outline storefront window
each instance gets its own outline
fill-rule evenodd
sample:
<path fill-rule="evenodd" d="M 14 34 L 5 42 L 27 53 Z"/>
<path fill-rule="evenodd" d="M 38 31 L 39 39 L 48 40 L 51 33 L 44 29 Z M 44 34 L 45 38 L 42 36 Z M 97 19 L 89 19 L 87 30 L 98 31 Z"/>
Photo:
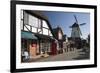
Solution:
<path fill-rule="evenodd" d="M 45 45 L 47 45 L 47 52 L 48 52 L 52 51 L 50 49 L 50 43 L 49 42 Z"/>
<path fill-rule="evenodd" d="M 42 41 L 40 44 L 40 48 L 42 53 L 46 53 L 51 51 L 50 48 L 50 42 L 48 41 Z"/>

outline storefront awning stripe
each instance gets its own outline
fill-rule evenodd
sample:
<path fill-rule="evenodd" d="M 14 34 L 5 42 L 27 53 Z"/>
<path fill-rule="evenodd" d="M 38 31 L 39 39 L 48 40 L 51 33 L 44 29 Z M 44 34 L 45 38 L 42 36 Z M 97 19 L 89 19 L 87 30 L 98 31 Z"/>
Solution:
<path fill-rule="evenodd" d="M 37 39 L 37 37 L 33 34 L 29 32 L 21 31 L 21 38 L 28 39 Z"/>

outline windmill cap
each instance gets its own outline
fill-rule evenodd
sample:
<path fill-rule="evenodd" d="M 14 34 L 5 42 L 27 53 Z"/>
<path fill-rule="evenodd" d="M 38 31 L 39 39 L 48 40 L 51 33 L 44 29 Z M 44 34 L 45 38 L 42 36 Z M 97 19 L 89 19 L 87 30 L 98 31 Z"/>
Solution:
<path fill-rule="evenodd" d="M 80 26 L 76 23 L 75 23 L 71 26 L 74 27 L 78 27 Z"/>

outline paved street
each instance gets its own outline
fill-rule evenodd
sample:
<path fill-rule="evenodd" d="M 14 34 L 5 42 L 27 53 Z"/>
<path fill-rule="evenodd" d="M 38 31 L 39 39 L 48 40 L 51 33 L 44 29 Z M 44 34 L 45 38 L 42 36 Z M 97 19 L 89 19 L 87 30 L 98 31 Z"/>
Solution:
<path fill-rule="evenodd" d="M 78 50 L 67 52 L 53 56 L 49 56 L 45 58 L 41 58 L 33 60 L 30 61 L 32 62 L 40 62 L 53 61 L 63 61 L 72 60 L 76 60 L 89 59 L 89 53 L 87 53 L 81 49 Z"/>

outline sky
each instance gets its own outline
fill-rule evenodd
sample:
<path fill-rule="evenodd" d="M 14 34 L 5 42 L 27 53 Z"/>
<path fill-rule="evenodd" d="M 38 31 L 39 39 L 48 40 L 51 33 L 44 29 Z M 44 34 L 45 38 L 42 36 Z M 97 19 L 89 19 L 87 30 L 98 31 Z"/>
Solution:
<path fill-rule="evenodd" d="M 55 27 L 60 26 L 62 29 L 64 34 L 66 34 L 69 38 L 71 35 L 71 31 L 72 29 L 68 27 L 71 26 L 72 26 L 75 21 L 74 15 L 76 15 L 77 19 L 79 24 L 83 23 L 87 23 L 85 25 L 81 26 L 80 27 L 82 34 L 82 36 L 81 37 L 85 39 L 85 37 L 86 39 L 89 33 L 90 35 L 90 14 L 88 13 L 84 13 L 80 12 L 82 13 L 76 12 L 62 12 L 48 11 L 42 11 L 42 12 L 46 17 L 47 15 L 48 20 L 50 23 L 52 28 L 57 28 Z"/>

